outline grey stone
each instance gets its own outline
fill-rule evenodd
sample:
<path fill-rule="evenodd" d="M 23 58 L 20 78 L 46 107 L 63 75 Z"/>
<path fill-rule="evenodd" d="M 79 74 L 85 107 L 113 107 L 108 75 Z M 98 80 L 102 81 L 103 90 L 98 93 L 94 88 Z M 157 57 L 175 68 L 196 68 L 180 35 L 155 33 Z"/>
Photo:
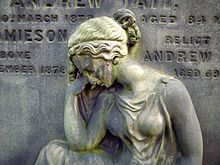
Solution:
<path fill-rule="evenodd" d="M 166 1 L 142 0 L 137 1 L 133 0 L 102 0 L 99 8 L 90 6 L 89 0 L 81 1 L 71 0 L 70 7 L 61 7 L 63 1 L 44 1 L 38 0 L 34 1 L 22 0 L 0 0 L 0 115 L 0 164 L 9 165 L 19 164 L 26 165 L 33 164 L 42 148 L 52 140 L 56 139 L 65 140 L 63 121 L 64 103 L 64 98 L 67 81 L 67 71 L 70 67 L 68 63 L 68 55 L 67 40 L 79 24 L 92 17 L 107 16 L 111 17 L 116 10 L 122 8 L 128 8 L 136 14 L 137 18 L 137 22 L 142 33 L 142 45 L 139 51 L 140 56 L 135 58 L 144 65 L 148 65 L 179 79 L 184 83 L 192 99 L 200 124 L 202 131 L 204 147 L 203 160 L 203 165 L 215 165 L 220 164 L 220 160 L 219 156 L 220 150 L 220 117 L 219 113 L 220 105 L 220 80 L 219 36 L 220 24 L 220 5 L 218 1 L 201 0 L 199 1 L 193 0 L 189 1 L 183 0 L 170 0 Z M 126 1 L 127 6 L 123 5 Z"/>

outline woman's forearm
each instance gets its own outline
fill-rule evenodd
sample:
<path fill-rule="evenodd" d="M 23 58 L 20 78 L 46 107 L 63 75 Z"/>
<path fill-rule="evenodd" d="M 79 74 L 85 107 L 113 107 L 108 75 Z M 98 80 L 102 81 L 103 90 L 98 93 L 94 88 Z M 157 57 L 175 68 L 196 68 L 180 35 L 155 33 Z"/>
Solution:
<path fill-rule="evenodd" d="M 92 113 L 90 119 L 88 123 L 85 123 L 84 119 L 83 119 L 79 110 L 78 101 L 77 95 L 81 93 L 84 89 L 87 83 L 88 83 L 84 77 L 80 77 L 70 84 L 67 89 L 66 94 L 65 101 L 64 124 L 65 132 L 68 144 L 69 144 L 72 150 L 76 150 L 83 151 L 90 150 L 98 146 L 99 144 L 103 139 L 105 135 L 106 131 L 106 114 L 108 110 L 108 108 L 111 108 L 111 95 L 101 94 L 103 95 L 100 94 L 96 101 L 96 105 L 92 111 Z"/>
<path fill-rule="evenodd" d="M 83 150 L 87 139 L 86 125 L 79 111 L 78 106 L 78 100 L 77 95 L 83 91 L 87 83 L 86 79 L 84 77 L 80 77 L 72 82 L 72 83 L 68 85 L 66 92 L 65 101 L 64 120 L 64 127 L 67 140 L 67 141 L 70 146 L 72 150 Z"/>
<path fill-rule="evenodd" d="M 86 141 L 87 141 L 86 125 L 79 111 L 78 107 L 78 103 L 77 96 L 71 93 L 67 93 L 66 100 L 65 110 L 64 115 L 64 124 L 65 132 L 68 144 L 69 144 L 72 150 L 84 150 Z"/>

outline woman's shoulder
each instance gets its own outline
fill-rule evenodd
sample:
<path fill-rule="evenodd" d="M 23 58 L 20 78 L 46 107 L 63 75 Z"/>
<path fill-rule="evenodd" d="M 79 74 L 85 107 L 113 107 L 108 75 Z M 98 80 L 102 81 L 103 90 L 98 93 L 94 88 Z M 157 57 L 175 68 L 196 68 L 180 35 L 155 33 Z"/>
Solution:
<path fill-rule="evenodd" d="M 148 83 L 152 83 L 152 85 L 157 86 L 159 85 L 160 86 L 163 84 L 167 84 L 171 81 L 175 81 L 176 80 L 175 78 L 171 76 L 161 72 L 157 70 L 152 69 L 148 69 L 147 80 Z"/>
<path fill-rule="evenodd" d="M 179 87 L 177 88 L 182 87 L 184 87 L 184 84 L 179 80 L 171 76 L 162 76 L 160 79 L 160 81 L 163 85 L 164 83 L 166 88 L 173 87 Z"/>
<path fill-rule="evenodd" d="M 164 102 L 171 105 L 173 104 L 177 105 L 178 104 L 184 106 L 184 104 L 188 104 L 188 103 L 191 99 L 190 100 L 190 96 L 184 84 L 179 80 L 173 77 L 162 77 L 160 81 L 161 81 L 162 90 L 161 94 Z"/>
<path fill-rule="evenodd" d="M 170 86 L 171 84 L 171 86 L 176 84 L 177 85 L 183 86 L 183 83 L 179 80 L 163 72 L 161 72 L 157 70 L 151 69 L 148 74 L 148 77 L 150 77 L 150 81 L 151 81 L 155 84 L 167 84 L 167 86 Z"/>
<path fill-rule="evenodd" d="M 186 91 L 185 85 L 179 80 L 173 77 L 162 77 L 160 80 L 164 87 L 164 89 L 167 95 L 168 94 L 172 94 L 181 93 L 185 91 Z"/>
<path fill-rule="evenodd" d="M 149 74 L 150 79 L 152 86 L 154 86 L 155 89 L 159 89 L 161 91 L 167 92 L 165 93 L 168 94 L 172 95 L 177 93 L 181 93 L 186 91 L 185 85 L 179 80 L 169 75 L 162 73 L 161 73 L 157 71 L 151 71 Z"/>

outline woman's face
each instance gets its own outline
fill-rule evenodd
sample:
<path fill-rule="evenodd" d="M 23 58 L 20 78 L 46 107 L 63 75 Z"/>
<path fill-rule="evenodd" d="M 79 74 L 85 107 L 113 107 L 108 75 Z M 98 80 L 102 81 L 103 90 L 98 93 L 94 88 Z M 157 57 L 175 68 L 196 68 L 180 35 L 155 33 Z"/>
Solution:
<path fill-rule="evenodd" d="M 91 63 L 89 66 L 90 67 L 85 68 L 82 73 L 83 73 L 84 77 L 85 76 L 92 86 L 96 86 L 97 85 L 109 87 L 113 84 L 116 79 L 116 76 L 113 71 L 115 66 L 114 65 L 112 62 L 112 60 L 107 60 L 103 58 L 99 57 L 100 58 L 92 58 Z M 109 53 L 104 52 L 101 54 L 105 54 L 107 57 Z"/>
<path fill-rule="evenodd" d="M 118 60 L 127 54 L 127 45 L 120 42 L 112 41 L 96 41 L 96 46 L 92 47 L 97 51 L 101 50 L 98 54 L 94 54 L 95 50 L 94 52 L 89 52 L 88 49 L 91 48 L 92 43 L 91 45 L 87 44 L 83 50 L 86 50 L 81 54 L 83 55 L 76 55 L 72 57 L 72 60 L 81 73 L 83 74 L 90 83 L 91 85 L 95 87 L 96 85 L 109 87 L 113 84 L 117 77 L 116 75 L 117 65 Z M 95 45 L 94 42 L 93 45 Z"/>

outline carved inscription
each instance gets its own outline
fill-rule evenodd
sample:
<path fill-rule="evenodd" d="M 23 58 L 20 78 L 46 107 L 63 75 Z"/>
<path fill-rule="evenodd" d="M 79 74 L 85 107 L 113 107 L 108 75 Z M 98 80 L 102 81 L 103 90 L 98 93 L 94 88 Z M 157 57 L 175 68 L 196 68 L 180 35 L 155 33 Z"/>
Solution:
<path fill-rule="evenodd" d="M 62 13 L 55 11 L 54 9 L 52 13 L 50 9 L 59 7 L 71 9 L 75 9 L 100 8 L 102 4 L 102 0 L 75 0 L 73 1 L 65 0 L 11 0 L 9 4 L 12 10 L 17 12 L 7 13 L 1 12 L 0 17 L 0 24 L 4 24 L 0 30 L 0 43 L 3 44 L 29 44 L 29 46 L 32 44 L 44 44 L 47 48 L 47 44 L 58 43 L 67 43 L 67 39 L 69 35 L 70 31 L 64 26 L 61 28 L 56 28 L 56 25 L 60 24 L 60 22 L 67 23 L 71 23 L 82 22 L 86 20 L 95 17 L 91 14 L 78 14 L 74 12 L 66 12 Z M 30 75 L 36 75 L 36 74 L 52 76 L 59 76 L 66 75 L 66 67 L 62 65 L 57 64 L 57 62 L 53 64 L 42 64 L 34 61 L 37 54 L 33 51 L 19 49 L 15 50 L 8 45 L 8 49 L 3 48 L 5 47 L 0 48 L 0 74 Z M 41 11 L 44 7 L 45 11 Z M 18 12 L 23 10 L 26 12 Z M 7 28 L 10 23 L 10 28 Z M 32 26 L 33 24 L 38 26 Z M 46 25 L 52 25 L 47 27 Z M 42 24 L 44 28 L 41 27 Z"/>
<path fill-rule="evenodd" d="M 38 74 L 45 75 L 65 75 L 66 73 L 66 68 L 63 66 L 48 66 L 50 65 L 43 66 L 25 65 L 1 65 L 0 63 L 0 74 L 4 73 L 17 74 L 28 74 L 30 75 L 40 73 Z"/>
<path fill-rule="evenodd" d="M 31 75 L 38 74 L 38 73 L 42 75 L 61 75 L 61 76 L 66 74 L 66 67 L 64 66 L 56 65 L 50 66 L 52 65 L 38 65 L 40 66 L 34 65 L 28 65 L 24 63 L 26 62 L 30 63 L 32 59 L 33 54 L 29 50 L 27 51 L 8 51 L 0 50 L 0 74 L 13 74 L 20 75 L 18 74 L 25 75 Z M 4 64 L 9 62 L 14 62 L 19 64 Z"/>
<path fill-rule="evenodd" d="M 8 73 L 23 74 L 35 74 L 36 72 L 36 68 L 34 66 L 30 65 L 0 65 L 0 74 L 3 73 Z"/>
<path fill-rule="evenodd" d="M 11 0 L 10 7 L 22 7 L 20 8 L 28 7 L 35 8 L 46 7 L 50 8 L 55 7 L 70 7 L 75 9 L 82 8 L 100 8 L 101 6 L 102 0 L 67 0 Z"/>
<path fill-rule="evenodd" d="M 208 46 L 210 44 L 211 38 L 210 36 L 188 36 L 190 37 L 186 36 L 165 36 L 165 43 L 168 45 L 177 45 L 175 46 L 179 45 L 192 46 Z"/>
<path fill-rule="evenodd" d="M 10 29 L 5 26 L 0 29 L 0 43 L 5 44 L 11 43 L 15 44 L 20 43 L 36 44 L 67 43 L 67 38 L 75 27 L 73 25 L 73 29 L 69 30 L 66 25 L 79 23 L 95 17 L 94 13 L 86 9 L 94 9 L 98 10 L 107 5 L 108 1 L 98 0 L 10 0 L 9 6 L 12 10 L 21 11 L 25 9 L 26 12 L 12 12 L 12 14 L 1 12 L 0 17 L 0 24 L 6 25 L 11 24 Z M 208 78 L 212 77 L 215 78 L 219 77 L 218 74 L 218 69 L 214 68 L 204 72 L 197 68 L 196 65 L 212 63 L 217 53 L 208 48 L 213 44 L 214 40 L 212 36 L 204 33 L 195 35 L 188 35 L 176 34 L 174 35 L 168 34 L 163 34 L 161 47 L 154 49 L 147 49 L 144 53 L 144 61 L 152 63 L 175 63 L 183 65 L 188 64 L 193 65 L 195 68 L 187 68 L 181 69 L 177 68 L 173 68 L 174 75 L 178 77 L 183 77 L 198 78 L 202 76 Z M 126 8 L 130 8 L 134 10 L 140 10 L 138 21 L 145 27 L 165 27 L 167 29 L 181 25 L 188 27 L 199 28 L 205 25 L 220 26 L 220 15 L 218 14 L 211 15 L 201 14 L 187 14 L 181 17 L 178 13 L 181 6 L 172 0 L 121 0 L 116 2 Z M 33 65 L 7 65 L 1 63 L 1 73 L 9 73 L 36 74 L 38 73 L 42 75 L 62 75 L 66 74 L 66 69 L 61 65 L 41 65 L 37 66 Z M 0 62 L 32 61 L 32 55 L 36 53 L 28 50 L 22 50 L 18 51 L 11 49 L 0 49 Z M 42 25 L 52 25 L 45 28 L 31 28 L 34 26 L 28 26 L 35 23 Z M 61 13 L 56 11 L 61 9 L 66 9 Z M 45 9 L 45 12 L 41 13 L 41 9 Z M 59 25 L 57 28 L 53 25 Z M 17 27 L 16 25 L 23 25 Z"/>
<path fill-rule="evenodd" d="M 209 80 L 214 79 L 219 79 L 220 77 L 220 70 L 218 69 L 209 69 L 202 72 L 201 70 L 193 68 L 185 69 L 181 69 L 182 68 L 178 69 L 174 69 L 174 76 L 181 78 L 202 78 L 211 79 Z"/>
<path fill-rule="evenodd" d="M 171 7 L 172 2 L 170 1 L 172 0 L 124 0 L 124 3 L 125 7 L 141 8 L 156 8 L 160 7 L 163 8 L 167 8 Z"/>
<path fill-rule="evenodd" d="M 212 56 L 212 52 L 200 51 L 192 51 L 188 52 L 181 50 L 183 51 L 175 51 L 177 52 L 171 51 L 153 51 L 151 52 L 147 50 L 145 56 L 145 61 L 158 62 L 172 62 L 183 63 L 187 62 L 192 63 L 209 62 L 211 60 Z"/>
<path fill-rule="evenodd" d="M 24 59 L 25 60 L 30 60 L 31 58 L 31 52 L 29 51 L 0 51 L 0 60 L 11 60 L 15 59 L 19 60 L 23 59 L 22 60 Z"/>
<path fill-rule="evenodd" d="M 216 15 L 212 17 L 214 18 L 212 19 L 215 24 L 220 24 L 220 15 Z"/>
<path fill-rule="evenodd" d="M 141 18 L 142 23 L 147 23 L 161 25 L 174 24 L 178 21 L 177 20 L 176 16 L 172 15 L 152 15 L 148 16 L 146 15 L 142 15 Z"/>
<path fill-rule="evenodd" d="M 72 14 L 70 15 L 66 14 L 61 18 L 59 17 L 62 17 L 56 14 L 44 14 L 46 15 L 40 14 L 33 14 L 35 15 L 30 14 L 26 14 L 10 15 L 5 14 L 1 15 L 0 13 L 0 24 L 1 22 L 4 23 L 53 23 L 61 21 L 66 22 L 70 22 L 74 23 L 78 21 L 84 21 L 94 17 L 92 14 L 84 15 L 86 14 Z"/>
<path fill-rule="evenodd" d="M 65 29 L 60 29 L 54 30 L 50 29 L 45 31 L 46 30 L 38 29 L 14 29 L 8 30 L 10 29 L 6 29 L 4 30 L 0 30 L 0 42 L 8 42 L 6 41 L 16 42 L 20 41 L 25 42 L 40 42 L 44 41 L 49 42 L 56 42 L 54 41 L 61 42 L 66 42 L 67 40 L 67 30 Z"/>
<path fill-rule="evenodd" d="M 173 68 L 173 76 L 181 78 L 187 78 L 194 79 L 203 78 L 211 80 L 214 79 L 218 79 L 220 78 L 220 74 L 219 69 L 213 68 L 212 70 L 211 68 L 207 70 L 201 70 L 201 68 L 197 68 L 198 65 L 205 63 L 209 63 L 213 61 L 215 54 L 211 51 L 213 50 L 208 48 L 212 45 L 213 41 L 213 40 L 212 36 L 207 35 L 195 36 L 173 35 L 165 35 L 163 38 L 162 43 L 165 47 L 165 49 L 157 50 L 146 50 L 144 57 L 145 62 L 162 63 L 173 63 L 182 64 L 188 66 L 193 66 L 193 68 Z M 199 23 L 198 26 L 200 26 Z"/>

